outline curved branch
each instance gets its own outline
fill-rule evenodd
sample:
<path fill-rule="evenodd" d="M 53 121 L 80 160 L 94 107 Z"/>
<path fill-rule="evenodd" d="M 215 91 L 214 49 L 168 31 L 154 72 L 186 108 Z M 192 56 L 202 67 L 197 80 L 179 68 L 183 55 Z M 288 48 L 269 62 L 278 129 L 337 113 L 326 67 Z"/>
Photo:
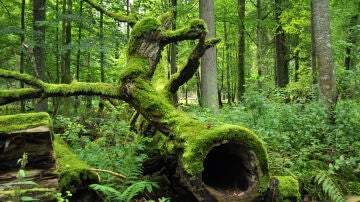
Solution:
<path fill-rule="evenodd" d="M 108 16 L 109 17 L 120 22 L 125 22 L 129 23 L 130 26 L 133 26 L 137 21 L 137 19 L 133 16 L 129 16 L 122 13 L 116 13 L 109 11 L 106 9 L 100 4 L 92 0 L 83 0 L 88 3 L 92 6 L 92 7 Z"/>
<path fill-rule="evenodd" d="M 204 21 L 200 19 L 194 19 L 190 21 L 190 26 L 175 30 L 168 30 L 161 33 L 161 37 L 160 39 L 162 44 L 166 45 L 167 44 L 174 42 L 186 40 L 192 40 L 200 38 L 202 35 L 206 35 L 207 31 L 207 29 L 206 25 Z"/>
<path fill-rule="evenodd" d="M 200 39 L 197 45 L 188 58 L 188 59 L 186 63 L 177 74 L 176 73 L 170 81 L 168 87 L 170 93 L 172 94 L 176 93 L 176 92 L 179 88 L 181 86 L 190 79 L 191 79 L 196 72 L 198 68 L 200 63 L 200 59 L 203 55 L 207 49 L 212 47 L 219 43 L 221 39 L 219 38 L 215 38 L 204 41 L 205 39 L 205 35 L 203 35 Z"/>
<path fill-rule="evenodd" d="M 28 74 L 18 73 L 20 72 L 6 70 L 2 69 L 0 69 L 0 77 L 4 78 L 8 78 L 17 80 L 22 81 L 27 84 L 35 87 L 42 88 L 44 87 L 45 83 L 39 79 Z"/>

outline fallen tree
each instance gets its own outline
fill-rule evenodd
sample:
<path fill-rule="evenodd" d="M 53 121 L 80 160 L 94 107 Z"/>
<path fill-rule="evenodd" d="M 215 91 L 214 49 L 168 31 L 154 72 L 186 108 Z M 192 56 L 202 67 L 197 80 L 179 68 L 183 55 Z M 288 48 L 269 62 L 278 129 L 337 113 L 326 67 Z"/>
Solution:
<path fill-rule="evenodd" d="M 158 137 L 156 147 L 165 158 L 174 160 L 174 170 L 172 178 L 183 187 L 190 192 L 197 201 L 247 201 L 256 200 L 260 201 L 269 186 L 269 178 L 267 152 L 263 142 L 250 130 L 244 127 L 232 125 L 223 125 L 215 126 L 202 122 L 190 117 L 174 107 L 172 98 L 179 88 L 195 74 L 199 65 L 199 60 L 207 49 L 216 45 L 221 40 L 217 38 L 205 40 L 207 30 L 204 22 L 198 18 L 189 22 L 187 26 L 172 31 L 167 29 L 171 23 L 172 17 L 171 13 L 164 14 L 160 19 L 149 17 L 137 21 L 134 17 L 125 16 L 106 11 L 98 4 L 89 0 L 85 0 L 92 6 L 117 20 L 130 23 L 133 27 L 130 40 L 127 49 L 127 66 L 121 73 L 118 86 L 102 83 L 90 83 L 74 81 L 69 84 L 54 84 L 46 83 L 36 78 L 26 74 L 0 69 L 0 77 L 19 80 L 33 87 L 27 88 L 0 91 L 0 104 L 5 104 L 20 100 L 37 98 L 42 99 L 49 97 L 84 95 L 99 95 L 103 97 L 119 99 L 125 101 L 135 108 L 138 114 L 134 118 L 139 132 L 144 132 L 144 128 L 149 126 L 154 129 L 150 134 Z M 153 77 L 157 69 L 163 48 L 170 43 L 183 40 L 196 40 L 197 43 L 184 65 L 162 88 L 155 88 Z"/>

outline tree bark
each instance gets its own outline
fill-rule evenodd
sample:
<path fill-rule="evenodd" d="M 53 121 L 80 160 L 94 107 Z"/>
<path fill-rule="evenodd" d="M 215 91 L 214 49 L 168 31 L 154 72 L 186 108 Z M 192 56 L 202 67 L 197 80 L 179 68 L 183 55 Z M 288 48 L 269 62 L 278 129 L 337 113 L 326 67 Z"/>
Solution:
<path fill-rule="evenodd" d="M 25 0 L 22 0 L 21 7 L 21 28 L 22 32 L 20 37 L 21 45 L 24 43 L 25 39 Z M 20 73 L 24 73 L 25 67 L 25 56 L 24 47 L 22 47 L 20 54 Z M 25 104 L 24 100 L 21 100 L 20 106 L 21 108 L 21 112 L 25 112 Z M 20 87 L 23 88 L 24 88 L 24 82 L 21 81 L 20 83 Z"/>
<path fill-rule="evenodd" d="M 237 98 L 239 102 L 242 98 L 245 92 L 245 27 L 244 23 L 245 13 L 245 0 L 238 0 L 238 13 L 239 17 L 238 26 L 239 39 L 238 44 L 238 85 Z"/>
<path fill-rule="evenodd" d="M 209 48 L 203 56 L 201 60 L 201 73 L 200 77 L 201 81 L 200 84 L 201 94 L 201 98 L 202 106 L 208 108 L 215 110 L 219 110 L 217 78 L 216 54 L 216 48 Z M 214 0 L 199 0 L 200 6 L 200 18 L 204 19 L 204 20 L 207 25 L 208 30 L 207 39 L 215 37 L 215 31 Z"/>
<path fill-rule="evenodd" d="M 263 18 L 262 15 L 262 0 L 257 0 L 257 53 L 256 51 L 257 57 L 257 68 L 258 76 L 261 77 L 262 77 L 263 72 L 262 63 L 262 53 L 263 55 L 262 46 L 263 46 L 262 41 L 263 34 L 262 23 Z M 262 82 L 259 78 L 258 83 L 258 88 L 261 93 L 262 87 Z"/>
<path fill-rule="evenodd" d="M 46 11 L 46 1 L 44 0 L 34 0 L 33 3 L 33 24 L 34 36 L 34 40 L 36 43 L 33 50 L 35 61 L 36 66 L 34 68 L 37 75 L 41 80 L 46 81 L 46 77 L 45 56 L 45 26 L 40 24 L 44 21 L 45 21 Z M 47 99 L 44 99 L 35 105 L 35 110 L 39 112 L 40 111 L 48 111 L 48 106 Z"/>
<path fill-rule="evenodd" d="M 347 71 L 348 70 L 352 69 L 353 63 L 352 65 L 352 60 L 354 57 L 354 53 L 352 53 L 352 51 L 354 48 L 356 44 L 357 38 L 359 34 L 359 30 L 355 26 L 359 24 L 358 21 L 360 13 L 360 1 L 358 1 L 357 4 L 357 12 L 352 16 L 350 20 L 348 37 L 347 42 L 352 45 L 348 45 L 345 50 L 346 56 L 345 55 L 344 65 Z"/>
<path fill-rule="evenodd" d="M 282 12 L 283 0 L 275 0 L 275 19 L 277 23 L 277 25 L 275 37 L 275 76 L 276 86 L 282 88 L 284 88 L 289 82 L 288 62 L 287 57 L 286 36 L 281 24 L 280 20 L 280 16 Z"/>
<path fill-rule="evenodd" d="M 327 105 L 331 106 L 335 106 L 337 99 L 336 83 L 335 74 L 335 67 L 334 63 L 333 52 L 331 42 L 330 26 L 329 7 L 329 0 L 313 0 L 313 12 L 312 14 L 314 22 L 314 28 L 315 48 L 317 57 L 319 72 L 319 82 L 322 96 Z"/>

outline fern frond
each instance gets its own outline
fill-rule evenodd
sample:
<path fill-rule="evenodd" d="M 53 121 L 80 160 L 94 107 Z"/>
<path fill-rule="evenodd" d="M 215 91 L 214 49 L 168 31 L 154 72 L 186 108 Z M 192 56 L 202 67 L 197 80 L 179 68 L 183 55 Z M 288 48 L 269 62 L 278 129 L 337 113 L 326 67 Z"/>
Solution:
<path fill-rule="evenodd" d="M 331 177 L 324 171 L 320 171 L 316 174 L 315 179 L 315 181 L 329 197 L 332 201 L 337 202 L 344 202 L 346 201 L 341 191 Z"/>
<path fill-rule="evenodd" d="M 105 185 L 96 184 L 92 184 L 91 183 L 90 188 L 96 191 L 102 192 L 102 193 L 108 197 L 108 198 L 113 199 L 118 198 L 116 197 L 121 195 L 121 193 L 120 192 L 113 188 Z"/>
<path fill-rule="evenodd" d="M 160 187 L 154 182 L 144 181 L 140 181 L 130 186 L 121 194 L 119 199 L 129 202 L 130 202 L 132 198 L 133 198 L 140 193 L 144 192 L 145 190 L 149 192 L 152 192 L 153 187 L 158 188 Z"/>

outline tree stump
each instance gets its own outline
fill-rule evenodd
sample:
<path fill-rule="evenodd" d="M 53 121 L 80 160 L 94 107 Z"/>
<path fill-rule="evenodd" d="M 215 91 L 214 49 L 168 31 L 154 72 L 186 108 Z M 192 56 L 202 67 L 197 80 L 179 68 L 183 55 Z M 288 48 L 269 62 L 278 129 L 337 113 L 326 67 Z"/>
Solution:
<path fill-rule="evenodd" d="M 97 198 L 92 191 L 89 191 L 88 185 L 94 183 L 99 183 L 98 175 L 94 172 L 80 159 L 75 155 L 59 137 L 54 136 L 52 129 L 52 123 L 51 119 L 47 113 L 30 113 L 16 115 L 0 116 L 0 201 L 11 200 L 18 197 L 25 196 L 31 196 L 42 201 L 56 201 L 55 193 L 63 191 L 71 191 L 74 196 L 72 201 L 80 200 L 90 195 L 95 202 Z M 25 179 L 19 179 L 18 174 L 20 167 L 18 161 L 22 156 L 26 152 L 28 162 L 25 167 Z M 29 181 L 37 183 L 37 186 L 25 184 L 24 186 L 24 181 Z"/>

